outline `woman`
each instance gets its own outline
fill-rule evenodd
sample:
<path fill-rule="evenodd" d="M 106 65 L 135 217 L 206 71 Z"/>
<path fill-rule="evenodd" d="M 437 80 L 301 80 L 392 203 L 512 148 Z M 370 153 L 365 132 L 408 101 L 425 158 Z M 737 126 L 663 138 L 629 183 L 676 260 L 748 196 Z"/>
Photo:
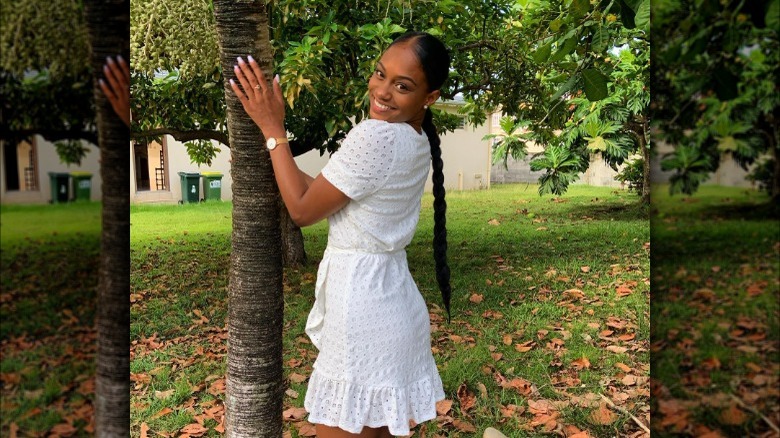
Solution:
<path fill-rule="evenodd" d="M 248 63 L 239 58 L 234 70 L 240 85 L 231 79 L 231 87 L 266 139 L 280 192 L 293 220 L 302 227 L 329 218 L 328 245 L 318 271 L 314 306 L 307 320 L 306 331 L 319 352 L 306 394 L 305 407 L 319 437 L 385 437 L 409 434 L 409 419 L 417 423 L 436 418 L 435 403 L 446 396 L 431 353 L 428 310 L 409 272 L 404 249 L 411 241 L 419 218 L 420 202 L 431 159 L 433 163 L 436 225 L 434 243 L 438 280 L 448 312 L 450 289 L 446 253 L 445 209 L 440 141 L 433 124 L 430 107 L 438 98 L 450 64 L 448 51 L 438 39 L 426 33 L 408 33 L 396 39 L 380 58 L 368 85 L 371 118 L 356 125 L 316 179 L 299 171 L 290 152 L 284 125 L 284 101 L 277 76 L 269 88 L 258 64 L 250 57 Z"/>

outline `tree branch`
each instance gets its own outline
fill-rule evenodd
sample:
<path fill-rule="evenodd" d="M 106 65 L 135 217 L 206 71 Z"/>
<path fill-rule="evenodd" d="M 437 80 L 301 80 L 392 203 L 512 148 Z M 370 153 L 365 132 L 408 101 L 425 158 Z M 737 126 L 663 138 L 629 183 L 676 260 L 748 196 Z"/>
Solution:
<path fill-rule="evenodd" d="M 70 139 L 79 140 L 85 140 L 95 145 L 98 145 L 98 138 L 97 133 L 93 131 L 73 130 L 62 130 L 32 129 L 10 130 L 4 126 L 0 128 L 0 138 L 5 139 L 14 139 L 27 138 L 35 135 L 39 135 L 48 141 L 53 142 Z"/>
<path fill-rule="evenodd" d="M 155 137 L 163 135 L 171 135 L 176 141 L 184 142 L 201 139 L 208 140 L 215 140 L 230 148 L 230 144 L 228 135 L 220 131 L 206 129 L 184 130 L 186 131 L 168 128 L 156 128 L 144 131 L 131 133 L 131 139 L 139 139 L 149 137 Z"/>

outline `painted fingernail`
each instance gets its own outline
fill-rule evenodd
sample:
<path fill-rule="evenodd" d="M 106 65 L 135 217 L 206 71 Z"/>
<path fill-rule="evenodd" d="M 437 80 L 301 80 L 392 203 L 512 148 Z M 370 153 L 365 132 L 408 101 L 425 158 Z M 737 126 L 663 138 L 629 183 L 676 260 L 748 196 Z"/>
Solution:
<path fill-rule="evenodd" d="M 251 62 L 255 62 L 254 58 L 250 55 L 249 54 L 248 59 Z"/>
<path fill-rule="evenodd" d="M 120 54 L 119 56 L 118 54 L 117 59 L 120 62 L 124 62 L 124 60 L 122 56 Z"/>
<path fill-rule="evenodd" d="M 279 74 L 276 74 L 274 78 L 275 81 L 278 82 L 280 81 L 280 78 Z"/>
<path fill-rule="evenodd" d="M 109 56 L 105 58 L 109 64 L 114 64 L 114 63 L 113 59 Z"/>
<path fill-rule="evenodd" d="M 238 65 L 234 65 L 234 71 L 240 71 L 239 68 L 239 66 Z"/>
<path fill-rule="evenodd" d="M 239 63 L 239 64 L 243 64 L 246 62 L 241 58 L 243 57 L 239 57 L 237 58 Z"/>
<path fill-rule="evenodd" d="M 229 82 L 231 85 L 235 85 L 234 80 L 232 79 L 230 79 Z"/>
<path fill-rule="evenodd" d="M 102 86 L 106 85 L 104 84 L 106 83 L 102 80 L 104 79 L 99 79 L 99 84 Z"/>

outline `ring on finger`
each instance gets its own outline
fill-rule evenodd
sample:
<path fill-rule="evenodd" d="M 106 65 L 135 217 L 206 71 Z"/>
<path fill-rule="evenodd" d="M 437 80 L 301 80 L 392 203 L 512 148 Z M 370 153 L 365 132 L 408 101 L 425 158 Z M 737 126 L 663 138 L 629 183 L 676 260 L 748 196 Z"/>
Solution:
<path fill-rule="evenodd" d="M 256 90 L 260 90 L 261 86 L 260 88 L 260 84 L 255 85 L 254 87 Z"/>

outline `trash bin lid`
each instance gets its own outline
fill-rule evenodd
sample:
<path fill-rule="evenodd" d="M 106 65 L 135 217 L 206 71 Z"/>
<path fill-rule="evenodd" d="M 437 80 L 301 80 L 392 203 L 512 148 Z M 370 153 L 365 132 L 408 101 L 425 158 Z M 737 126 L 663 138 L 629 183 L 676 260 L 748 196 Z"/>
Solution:
<path fill-rule="evenodd" d="M 59 177 L 66 176 L 64 177 L 70 176 L 70 174 L 66 172 L 49 172 L 47 173 L 51 176 L 56 176 L 54 177 L 61 176 Z"/>
<path fill-rule="evenodd" d="M 205 171 L 200 173 L 202 176 L 213 177 L 222 177 L 223 175 L 223 173 L 216 171 Z"/>
<path fill-rule="evenodd" d="M 83 171 L 73 171 L 69 173 L 72 176 L 76 176 L 76 177 L 80 176 L 87 177 L 91 177 L 93 174 L 91 172 Z"/>
<path fill-rule="evenodd" d="M 198 177 L 201 175 L 197 172 L 178 172 L 177 171 L 178 175 L 188 177 Z"/>

